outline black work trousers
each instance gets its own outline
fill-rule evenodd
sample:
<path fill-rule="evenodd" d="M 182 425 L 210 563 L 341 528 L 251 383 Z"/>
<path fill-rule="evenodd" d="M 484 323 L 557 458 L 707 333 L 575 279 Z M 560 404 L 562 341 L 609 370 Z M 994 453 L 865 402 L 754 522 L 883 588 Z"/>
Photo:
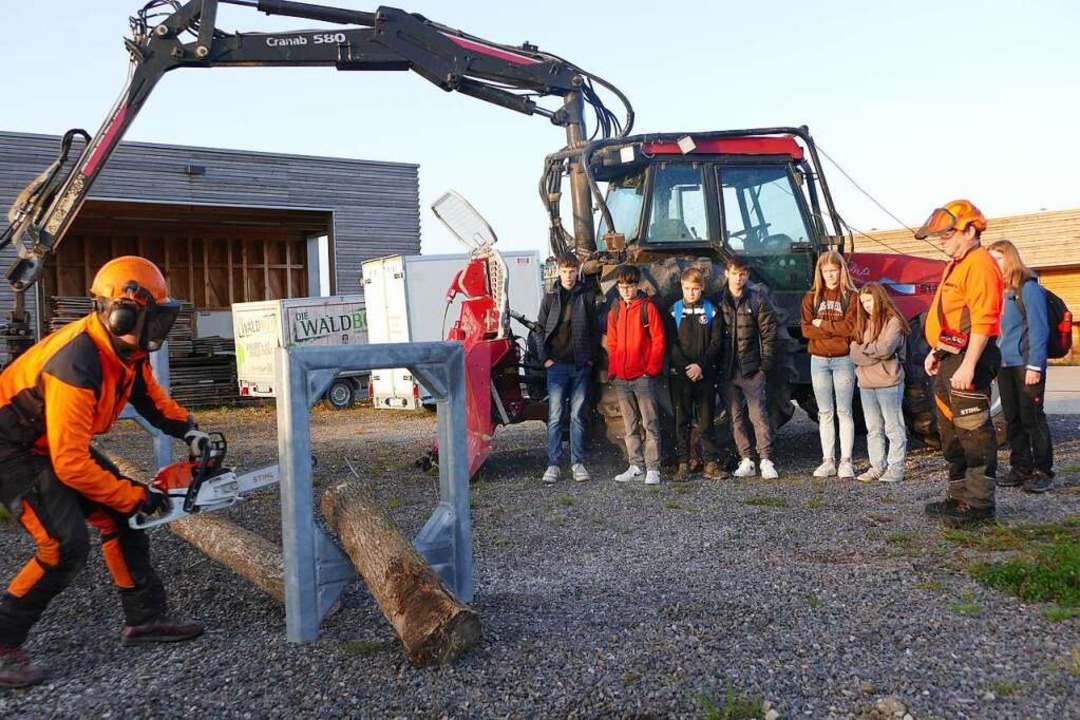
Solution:
<path fill-rule="evenodd" d="M 697 448 L 700 441 L 701 454 L 700 459 L 705 463 L 718 461 L 718 451 L 713 424 L 715 415 L 716 381 L 715 376 L 707 374 L 697 382 L 692 381 L 683 374 L 671 375 L 671 389 L 674 400 L 676 419 L 676 452 L 679 463 L 688 462 L 691 457 L 698 457 Z"/>
<path fill-rule="evenodd" d="M 1010 448 L 1010 464 L 1013 470 L 1022 475 L 1031 475 L 1034 470 L 1039 470 L 1053 478 L 1053 447 L 1044 407 L 1046 372 L 1042 373 L 1038 384 L 1030 385 L 1025 384 L 1026 367 L 1001 367 L 997 379 L 1002 408 L 1006 424 L 1006 435 Z"/>
<path fill-rule="evenodd" d="M 143 625 L 166 611 L 166 599 L 163 585 L 151 565 L 149 541 L 144 531 L 130 529 L 126 515 L 89 500 L 59 480 L 47 458 L 32 456 L 20 465 L 22 471 L 35 474 L 32 481 L 22 484 L 26 489 L 7 503 L 37 545 L 37 552 L 14 578 L 0 598 L 0 646 L 17 647 L 21 645 L 52 599 L 64 590 L 85 566 L 90 548 L 88 523 L 100 532 L 105 563 L 119 591 L 127 625 Z M 17 479 L 10 475 L 4 478 L 6 486 Z"/>
<path fill-rule="evenodd" d="M 952 389 L 951 380 L 967 353 L 946 356 L 940 363 L 933 387 L 943 454 L 949 465 L 948 473 L 949 483 L 948 496 L 978 508 L 993 507 L 995 503 L 995 480 L 997 464 L 996 441 L 990 413 L 991 385 L 1000 366 L 1000 352 L 992 337 L 975 365 L 972 387 L 961 390 Z"/>

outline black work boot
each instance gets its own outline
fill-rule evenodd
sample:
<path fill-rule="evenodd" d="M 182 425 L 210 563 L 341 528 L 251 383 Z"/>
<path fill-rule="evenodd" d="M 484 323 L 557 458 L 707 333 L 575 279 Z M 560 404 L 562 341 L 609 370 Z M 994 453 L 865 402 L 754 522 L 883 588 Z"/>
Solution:
<path fill-rule="evenodd" d="M 20 688 L 40 684 L 46 677 L 46 672 L 42 669 L 33 665 L 20 647 L 8 647 L 0 645 L 0 687 L 11 688 Z"/>
<path fill-rule="evenodd" d="M 1012 466 L 1005 478 L 997 480 L 996 484 L 1000 487 L 1015 487 L 1022 486 L 1032 478 L 1032 473 Z"/>
<path fill-rule="evenodd" d="M 199 623 L 187 623 L 175 621 L 165 616 L 161 616 L 143 624 L 131 626 L 125 626 L 122 631 L 122 644 L 126 646 L 153 643 L 176 642 L 190 640 L 203 634 L 205 628 Z"/>
<path fill-rule="evenodd" d="M 1052 477 L 1046 473 L 1040 470 L 1035 472 L 1023 485 L 1022 490 L 1027 493 L 1032 493 L 1039 494 L 1044 493 L 1050 490 L 1053 484 Z"/>
<path fill-rule="evenodd" d="M 994 506 L 982 507 L 973 507 L 964 502 L 959 502 L 954 509 L 942 516 L 943 521 L 950 527 L 959 528 L 970 526 L 993 520 L 996 514 Z"/>
<path fill-rule="evenodd" d="M 961 501 L 951 497 L 948 497 L 943 500 L 924 504 L 924 510 L 927 515 L 934 516 L 943 516 L 948 514 L 954 510 Z"/>

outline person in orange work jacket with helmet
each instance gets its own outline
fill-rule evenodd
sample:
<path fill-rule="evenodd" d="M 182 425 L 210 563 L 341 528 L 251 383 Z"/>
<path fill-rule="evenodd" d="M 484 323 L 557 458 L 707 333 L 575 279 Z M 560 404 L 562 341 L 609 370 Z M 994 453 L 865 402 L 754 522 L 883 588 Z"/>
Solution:
<path fill-rule="evenodd" d="M 105 563 L 118 588 L 125 617 L 121 638 L 124 645 L 187 640 L 202 634 L 202 625 L 169 619 L 164 586 L 152 566 L 146 533 L 129 527 L 129 517 L 137 513 L 147 516 L 170 511 L 169 498 L 126 477 L 90 444 L 94 436 L 108 431 L 129 401 L 146 420 L 164 432 L 189 444 L 193 454 L 200 454 L 207 439 L 186 409 L 172 400 L 152 376 L 147 354 L 160 348 L 176 318 L 180 303 L 170 298 L 161 271 L 146 259 L 129 256 L 112 259 L 99 270 L 90 289 L 95 307 L 89 315 L 45 337 L 0 373 L 0 498 L 37 544 L 37 551 L 0 596 L 0 687 L 21 687 L 42 682 L 46 673 L 32 664 L 20 648 L 51 600 L 66 588 L 85 565 L 89 551 L 88 523 L 100 532 Z"/>
<path fill-rule="evenodd" d="M 618 295 L 608 315 L 607 338 L 609 361 L 608 376 L 615 388 L 625 427 L 625 438 L 629 468 L 615 477 L 616 482 L 631 482 L 644 475 L 645 484 L 660 485 L 660 427 L 656 380 L 663 370 L 665 354 L 665 337 L 662 317 L 650 297 L 639 289 L 641 275 L 639 267 L 624 264 L 615 271 Z M 644 452 L 642 445 L 642 429 L 644 429 Z"/>
<path fill-rule="evenodd" d="M 981 233 L 987 229 L 986 216 L 968 200 L 959 199 L 935 210 L 914 236 L 919 239 L 935 236 L 950 259 L 926 316 L 925 336 L 931 350 L 924 362 L 925 371 L 934 378 L 933 387 L 943 454 L 949 465 L 947 498 L 925 505 L 926 513 L 943 518 L 948 525 L 964 526 L 995 518 L 996 439 L 990 416 L 991 384 L 1002 361 L 996 338 L 999 333 L 1003 302 L 1003 278 L 995 261 L 981 243 Z"/>

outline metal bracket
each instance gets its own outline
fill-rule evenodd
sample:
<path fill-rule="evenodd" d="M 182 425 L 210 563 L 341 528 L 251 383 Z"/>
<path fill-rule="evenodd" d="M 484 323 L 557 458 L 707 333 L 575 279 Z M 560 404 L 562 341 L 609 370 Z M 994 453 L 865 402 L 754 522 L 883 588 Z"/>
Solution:
<path fill-rule="evenodd" d="M 278 347 L 276 361 L 277 414 L 281 493 L 287 640 L 299 643 L 317 640 L 319 624 L 356 573 L 347 557 L 315 523 L 312 477 L 310 407 L 340 371 L 406 366 L 436 397 L 438 420 L 440 502 L 413 543 L 460 601 L 469 602 L 473 599 L 472 545 L 469 497 L 465 402 L 464 349 L 460 343 L 430 342 L 336 347 Z"/>

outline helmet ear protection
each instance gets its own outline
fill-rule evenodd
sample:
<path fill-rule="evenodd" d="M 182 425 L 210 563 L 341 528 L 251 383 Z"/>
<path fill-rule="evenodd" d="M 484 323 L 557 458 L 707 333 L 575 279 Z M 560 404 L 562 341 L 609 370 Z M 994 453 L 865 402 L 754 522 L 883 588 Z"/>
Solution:
<path fill-rule="evenodd" d="M 127 335 L 136 329 L 139 319 L 143 312 L 143 308 L 136 298 L 143 297 L 148 302 L 153 302 L 148 293 L 135 282 L 131 281 L 125 285 L 122 291 L 122 296 L 109 301 L 107 305 L 101 301 L 98 309 L 106 311 L 105 323 L 110 332 L 118 336 Z"/>

